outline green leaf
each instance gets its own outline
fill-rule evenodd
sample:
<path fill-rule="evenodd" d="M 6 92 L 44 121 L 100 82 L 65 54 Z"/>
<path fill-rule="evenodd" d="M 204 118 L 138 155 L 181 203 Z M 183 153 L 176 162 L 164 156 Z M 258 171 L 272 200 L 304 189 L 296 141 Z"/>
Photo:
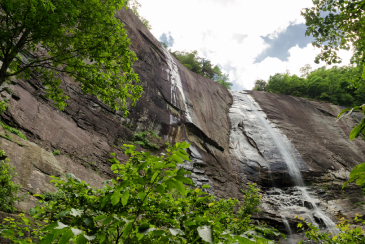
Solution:
<path fill-rule="evenodd" d="M 365 173 L 365 163 L 361 163 L 363 164 L 356 165 L 352 171 L 351 171 L 350 175 L 350 179 L 353 179 Z"/>
<path fill-rule="evenodd" d="M 106 218 L 106 215 L 99 215 L 95 217 L 94 216 L 94 221 L 97 221 L 102 220 Z"/>
<path fill-rule="evenodd" d="M 190 158 L 184 154 L 180 153 L 182 152 L 177 151 L 176 154 L 178 156 L 184 160 L 189 161 L 190 161 Z"/>
<path fill-rule="evenodd" d="M 166 232 L 163 230 L 155 230 L 151 233 L 156 236 L 160 236 L 164 234 Z"/>
<path fill-rule="evenodd" d="M 364 184 L 365 182 L 365 174 L 364 174 L 358 178 L 356 182 L 357 185 L 360 186 Z"/>
<path fill-rule="evenodd" d="M 52 233 L 50 233 L 44 237 L 40 242 L 40 244 L 48 244 L 52 242 L 54 238 L 54 234 Z"/>
<path fill-rule="evenodd" d="M 35 194 L 32 196 L 37 197 L 39 197 L 43 199 L 44 201 L 45 197 L 46 196 L 39 194 Z"/>
<path fill-rule="evenodd" d="M 180 175 L 181 176 L 186 174 L 184 168 L 182 167 L 177 171 L 177 175 Z"/>
<path fill-rule="evenodd" d="M 176 189 L 184 196 L 185 194 L 185 188 L 182 182 L 178 181 L 176 181 L 175 184 Z"/>
<path fill-rule="evenodd" d="M 57 219 L 62 218 L 66 216 L 71 212 L 69 211 L 63 211 L 59 213 L 56 215 L 56 217 Z"/>
<path fill-rule="evenodd" d="M 160 169 L 164 167 L 165 165 L 161 162 L 155 162 L 154 167 L 156 169 Z"/>
<path fill-rule="evenodd" d="M 109 201 L 112 195 L 113 194 L 109 194 L 105 196 L 104 197 L 101 203 L 101 208 L 103 209 L 105 206 Z"/>
<path fill-rule="evenodd" d="M 156 187 L 157 192 L 161 194 L 162 196 L 165 192 L 165 187 L 161 184 Z"/>
<path fill-rule="evenodd" d="M 69 240 L 73 237 L 73 233 L 72 233 L 71 229 L 68 229 L 61 237 L 58 242 L 58 244 L 64 244 L 69 243 Z"/>
<path fill-rule="evenodd" d="M 193 181 L 189 178 L 182 176 L 175 176 L 174 179 L 177 179 L 175 180 L 180 181 L 186 184 L 193 185 Z"/>
<path fill-rule="evenodd" d="M 114 218 L 112 216 L 108 216 L 107 218 L 102 221 L 102 225 L 106 225 L 110 223 Z"/>
<path fill-rule="evenodd" d="M 83 220 L 86 225 L 87 226 L 91 225 L 93 222 L 93 218 L 91 217 L 86 217 L 88 218 L 84 218 L 84 220 Z"/>
<path fill-rule="evenodd" d="M 156 178 L 159 174 L 159 172 L 155 172 L 151 179 L 151 183 L 153 183 Z"/>
<path fill-rule="evenodd" d="M 165 183 L 167 187 L 167 188 L 170 192 L 173 188 L 177 188 L 176 187 L 175 183 L 176 181 L 170 179 L 166 181 L 165 182 Z"/>
<path fill-rule="evenodd" d="M 51 231 L 55 228 L 59 226 L 58 223 L 59 222 L 56 222 L 52 223 L 43 228 L 42 231 L 45 231 L 43 232 L 47 231 Z"/>
<path fill-rule="evenodd" d="M 139 242 L 144 236 L 144 234 L 140 233 L 137 233 L 136 235 Z"/>
<path fill-rule="evenodd" d="M 360 133 L 365 127 L 365 118 L 364 118 L 360 121 L 362 122 L 351 131 L 349 136 L 350 140 L 354 140 Z"/>
<path fill-rule="evenodd" d="M 113 206 L 114 206 L 119 203 L 121 196 L 121 195 L 119 191 L 115 191 L 112 196 L 111 198 L 111 202 Z"/>
<path fill-rule="evenodd" d="M 122 203 L 124 207 L 127 203 L 129 198 L 129 191 L 127 190 L 125 191 L 124 192 L 122 196 Z"/>
<path fill-rule="evenodd" d="M 142 200 L 144 200 L 144 199 L 146 195 L 146 193 L 144 192 L 140 192 L 136 195 Z"/>
<path fill-rule="evenodd" d="M 172 159 L 178 163 L 182 163 L 183 161 L 180 157 L 175 154 L 171 156 Z"/>
<path fill-rule="evenodd" d="M 106 237 L 106 235 L 103 231 L 102 233 L 98 233 L 97 235 L 97 239 L 101 240 L 100 241 L 101 244 L 105 239 Z"/>
<path fill-rule="evenodd" d="M 76 240 L 76 244 L 87 244 L 88 243 L 88 239 L 86 239 L 84 235 L 79 235 L 77 239 Z"/>
<path fill-rule="evenodd" d="M 132 181 L 136 184 L 143 185 L 143 186 L 147 184 L 146 183 L 143 179 L 142 177 L 139 177 L 135 179 Z"/>
<path fill-rule="evenodd" d="M 148 223 L 145 223 L 141 224 L 138 228 L 138 232 L 144 234 L 148 233 L 147 230 L 151 228 L 150 227 Z"/>
<path fill-rule="evenodd" d="M 146 162 L 144 162 L 138 167 L 138 171 L 139 171 L 145 168 L 148 164 L 148 162 L 144 161 Z"/>
<path fill-rule="evenodd" d="M 193 226 L 197 225 L 196 222 L 189 220 L 185 222 L 185 225 L 188 226 Z"/>
<path fill-rule="evenodd" d="M 123 234 L 123 238 L 126 238 L 128 234 L 131 229 L 132 225 L 132 222 L 129 222 L 124 229 Z"/>

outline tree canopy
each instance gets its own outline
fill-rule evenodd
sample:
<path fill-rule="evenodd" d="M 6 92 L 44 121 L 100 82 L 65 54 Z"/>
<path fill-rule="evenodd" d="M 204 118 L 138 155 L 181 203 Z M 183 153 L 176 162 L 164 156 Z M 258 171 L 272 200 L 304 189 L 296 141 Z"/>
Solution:
<path fill-rule="evenodd" d="M 335 66 L 330 69 L 323 67 L 315 70 L 309 73 L 306 78 L 301 78 L 296 75 L 291 75 L 287 73 L 278 73 L 270 77 L 267 83 L 265 81 L 261 80 L 256 81 L 254 90 L 265 90 L 260 88 L 266 86 L 266 90 L 272 92 L 321 100 L 336 104 L 352 106 L 356 104 L 361 104 L 365 103 L 365 83 L 360 84 L 356 87 L 352 85 L 352 77 L 361 74 L 363 69 L 361 66 L 356 67 L 350 66 L 337 67 Z M 304 68 L 308 69 L 308 65 Z"/>
<path fill-rule="evenodd" d="M 233 84 L 229 82 L 229 75 L 222 72 L 218 65 L 213 66 L 210 60 L 199 57 L 197 51 L 193 51 L 189 52 L 185 51 L 176 51 L 171 53 L 177 59 L 185 66 L 190 70 L 198 74 L 215 81 L 223 85 L 229 90 Z"/>
<path fill-rule="evenodd" d="M 342 62 L 341 60 L 337 55 L 337 50 L 342 49 L 349 50 L 352 44 L 355 49 L 353 59 L 357 64 L 363 64 L 365 60 L 364 54 L 365 48 L 365 20 L 364 16 L 365 12 L 365 0 L 354 0 L 350 1 L 340 0 L 313 0 L 314 7 L 305 9 L 301 12 L 306 21 L 307 28 L 306 35 L 313 35 L 315 38 L 313 45 L 321 49 L 321 53 L 316 57 L 316 63 L 323 60 L 329 64 Z"/>
<path fill-rule="evenodd" d="M 262 91 L 266 91 L 267 89 L 267 82 L 265 80 L 261 79 L 257 79 L 255 82 L 255 86 L 254 86 L 253 90 Z"/>
<path fill-rule="evenodd" d="M 115 12 L 127 4 L 126 0 L 81 1 L 75 0 L 11 0 L 0 0 L 0 58 L 2 62 L 0 70 L 0 85 L 9 77 L 14 76 L 25 79 L 29 79 L 31 74 L 35 73 L 41 80 L 46 88 L 47 96 L 55 101 L 55 105 L 62 109 L 66 106 L 67 97 L 59 87 L 62 82 L 61 75 L 65 74 L 73 78 L 80 86 L 84 94 L 90 94 L 95 96 L 113 109 L 119 109 L 127 113 L 127 99 L 131 100 L 132 106 L 142 94 L 142 87 L 135 84 L 139 81 L 138 75 L 132 69 L 132 62 L 137 59 L 135 53 L 129 50 L 130 41 L 120 20 L 115 18 Z"/>

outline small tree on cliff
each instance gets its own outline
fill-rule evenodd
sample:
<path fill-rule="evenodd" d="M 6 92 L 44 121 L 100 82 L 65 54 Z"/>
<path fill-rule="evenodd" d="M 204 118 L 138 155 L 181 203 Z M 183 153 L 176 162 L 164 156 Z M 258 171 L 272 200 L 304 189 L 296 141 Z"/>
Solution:
<path fill-rule="evenodd" d="M 131 68 L 132 62 L 137 59 L 135 53 L 129 50 L 130 41 L 121 22 L 114 17 L 116 11 L 126 5 L 126 0 L 81 1 L 77 0 L 0 0 L 0 58 L 2 62 L 0 70 L 0 85 L 8 78 L 14 76 L 25 79 L 29 78 L 32 73 L 37 73 L 46 88 L 47 96 L 55 101 L 55 105 L 63 109 L 68 98 L 59 87 L 62 81 L 59 75 L 66 74 L 72 77 L 79 85 L 85 94 L 95 95 L 99 99 L 113 108 L 122 110 L 126 113 L 126 102 L 127 98 L 131 99 L 133 105 L 138 100 L 142 92 L 142 87 L 135 85 L 134 81 L 139 82 L 138 77 Z"/>

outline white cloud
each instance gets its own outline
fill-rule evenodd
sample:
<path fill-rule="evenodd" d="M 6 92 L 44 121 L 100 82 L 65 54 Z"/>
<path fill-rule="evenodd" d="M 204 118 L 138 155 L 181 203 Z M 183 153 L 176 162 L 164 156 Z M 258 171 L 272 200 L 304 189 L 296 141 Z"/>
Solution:
<path fill-rule="evenodd" d="M 278 32 L 283 31 L 292 23 L 305 23 L 300 14 L 301 9 L 312 6 L 312 0 L 258 0 L 254 1 L 240 0 L 138 0 L 143 5 L 139 13 L 149 20 L 152 26 L 152 32 L 157 39 L 164 33 L 170 32 L 175 41 L 172 50 L 197 50 L 202 57 L 210 59 L 213 64 L 219 64 L 229 72 L 231 80 L 237 82 L 246 89 L 251 89 L 256 78 L 268 79 L 270 75 L 289 69 L 291 73 L 299 74 L 299 68 L 308 63 L 317 68 L 313 61 L 319 50 L 314 50 L 310 44 L 304 48 L 294 47 L 290 49 L 290 57 L 286 63 L 276 58 L 267 58 L 260 63 L 254 64 L 255 58 L 268 46 L 260 36 L 272 35 L 273 38 Z"/>

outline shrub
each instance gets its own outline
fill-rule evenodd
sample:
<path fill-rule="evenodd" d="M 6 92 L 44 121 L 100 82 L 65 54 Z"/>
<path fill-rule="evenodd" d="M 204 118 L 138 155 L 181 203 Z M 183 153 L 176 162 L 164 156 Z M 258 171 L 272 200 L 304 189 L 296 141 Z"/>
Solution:
<path fill-rule="evenodd" d="M 15 183 L 11 180 L 17 175 L 14 171 L 15 168 L 10 165 L 8 159 L 4 159 L 6 160 L 0 160 L 0 211 L 6 212 L 8 213 L 12 213 L 15 209 L 13 206 L 15 202 L 20 200 L 20 199 L 17 195 L 20 189 L 20 184 Z M 0 150 L 1 157 L 5 156 L 5 154 L 4 150 Z"/>
<path fill-rule="evenodd" d="M 139 145 L 144 148 L 146 149 L 153 150 L 157 150 L 160 148 L 159 146 L 155 144 L 150 142 L 150 140 L 154 138 L 160 139 L 162 138 L 158 137 L 156 133 L 151 130 L 147 131 L 146 131 L 135 134 L 132 140 L 135 143 L 133 144 Z"/>
<path fill-rule="evenodd" d="M 18 130 L 12 127 L 6 125 L 0 121 L 0 125 L 6 130 L 16 135 L 25 140 L 27 140 L 26 136 L 23 134 Z"/>
<path fill-rule="evenodd" d="M 321 231 L 314 225 L 310 223 L 303 220 L 303 218 L 296 216 L 304 222 L 297 225 L 299 229 L 303 230 L 307 229 L 305 236 L 308 238 L 308 241 L 301 240 L 298 244 L 307 243 L 314 243 L 311 241 L 315 241 L 315 243 L 332 244 L 348 244 L 361 243 L 365 243 L 365 234 L 361 227 L 352 227 L 343 217 L 341 220 L 336 226 L 336 230 L 332 232 L 330 231 L 326 233 Z M 364 224 L 365 222 L 360 219 L 362 216 L 356 214 L 355 221 L 357 222 L 361 222 Z"/>
<path fill-rule="evenodd" d="M 58 150 L 54 150 L 53 153 L 54 156 L 60 155 L 62 153 Z"/>
<path fill-rule="evenodd" d="M 7 110 L 8 106 L 6 103 L 7 102 L 1 101 L 0 104 L 0 114 L 2 114 Z"/>
<path fill-rule="evenodd" d="M 114 179 L 107 181 L 102 189 L 95 189 L 85 182 L 69 174 L 65 180 L 54 176 L 52 181 L 58 190 L 58 196 L 51 201 L 45 201 L 47 196 L 35 195 L 41 198 L 40 205 L 31 210 L 32 219 L 20 215 L 19 221 L 8 219 L 4 225 L 0 226 L 0 235 L 18 244 L 25 226 L 37 220 L 48 224 L 44 226 L 32 229 L 29 233 L 34 242 L 40 241 L 44 244 L 53 243 L 102 243 L 120 243 L 131 244 L 144 243 L 148 244 L 167 243 L 193 243 L 197 244 L 210 243 L 274 243 L 266 239 L 279 234 L 275 229 L 255 226 L 246 221 L 250 214 L 256 212 L 260 201 L 259 191 L 254 184 L 249 184 L 247 189 L 244 193 L 248 195 L 245 202 L 251 205 L 237 214 L 232 210 L 238 205 L 242 209 L 237 200 L 227 199 L 218 199 L 204 192 L 208 185 L 198 188 L 194 187 L 190 178 L 185 177 L 191 173 L 176 165 L 189 159 L 185 150 L 190 146 L 185 141 L 168 149 L 165 155 L 154 156 L 147 152 L 137 152 L 135 146 L 123 145 L 128 148 L 125 152 L 130 158 L 126 164 L 122 164 L 115 158 L 110 160 L 113 164 L 111 168 L 115 175 Z"/>

